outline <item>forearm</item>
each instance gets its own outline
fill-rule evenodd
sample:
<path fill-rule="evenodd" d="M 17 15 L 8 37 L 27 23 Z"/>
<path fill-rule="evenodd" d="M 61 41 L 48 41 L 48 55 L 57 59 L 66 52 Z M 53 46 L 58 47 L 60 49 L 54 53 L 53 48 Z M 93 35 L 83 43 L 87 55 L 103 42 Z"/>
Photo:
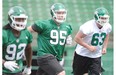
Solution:
<path fill-rule="evenodd" d="M 76 35 L 74 39 L 76 42 L 77 43 L 86 48 L 89 49 L 90 47 L 87 43 L 83 41 L 83 38 L 87 36 L 88 35 L 86 35 L 81 31 L 79 31 Z"/>
<path fill-rule="evenodd" d="M 27 67 L 30 67 L 32 62 L 32 51 L 31 47 L 30 47 L 26 49 L 25 52 L 26 61 Z"/>
<path fill-rule="evenodd" d="M 104 41 L 103 48 L 107 49 L 109 39 L 109 35 L 107 35 Z"/>
<path fill-rule="evenodd" d="M 77 43 L 84 47 L 88 49 L 91 48 L 89 47 L 91 46 L 86 43 L 80 38 L 75 38 L 76 43 Z"/>
<path fill-rule="evenodd" d="M 3 60 L 2 58 L 2 64 L 6 63 L 5 62 L 4 58 Z"/>
<path fill-rule="evenodd" d="M 32 51 L 30 51 L 24 55 L 26 55 L 26 61 L 27 67 L 30 67 L 32 62 Z"/>

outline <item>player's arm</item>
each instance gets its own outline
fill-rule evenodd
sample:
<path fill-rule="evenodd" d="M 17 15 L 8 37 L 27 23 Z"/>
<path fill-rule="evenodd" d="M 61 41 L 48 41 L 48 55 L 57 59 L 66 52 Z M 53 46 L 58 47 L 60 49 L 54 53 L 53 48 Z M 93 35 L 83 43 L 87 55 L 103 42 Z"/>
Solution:
<path fill-rule="evenodd" d="M 103 48 L 107 49 L 107 47 L 109 39 L 109 35 L 108 33 L 104 41 Z"/>
<path fill-rule="evenodd" d="M 2 63 L 3 67 L 4 67 L 9 70 L 11 71 L 15 71 L 16 68 L 19 68 L 18 63 L 17 65 L 16 61 L 8 61 L 4 59 L 2 59 Z M 4 32 L 4 35 L 2 35 L 3 42 L 2 47 L 3 45 L 2 50 L 6 50 L 5 42 L 6 44 L 7 42 L 7 37 L 6 39 L 7 36 L 5 34 Z"/>
<path fill-rule="evenodd" d="M 88 45 L 87 43 L 83 41 L 83 39 L 86 35 L 81 31 L 79 31 L 76 35 L 74 39 L 76 42 L 77 43 L 91 51 L 95 51 L 96 49 L 96 47 L 94 46 Z"/>
<path fill-rule="evenodd" d="M 14 69 L 19 69 L 19 67 L 17 63 L 15 62 L 17 61 L 6 61 L 3 59 L 2 58 L 2 63 L 5 68 L 13 72 L 14 71 L 16 70 Z"/>
<path fill-rule="evenodd" d="M 32 49 L 31 44 L 28 44 L 25 50 L 25 54 L 27 67 L 30 67 L 32 62 Z"/>
<path fill-rule="evenodd" d="M 6 63 L 5 62 L 4 58 L 3 60 L 2 58 L 2 64 Z"/>
<path fill-rule="evenodd" d="M 31 44 L 28 44 L 25 50 L 26 63 L 26 67 L 25 67 L 23 72 L 21 73 L 24 75 L 30 75 L 31 73 L 31 69 L 32 57 L 32 51 Z"/>
<path fill-rule="evenodd" d="M 5 61 L 6 60 L 2 59 L 2 63 L 4 66 Z M 3 51 L 5 47 L 4 44 L 3 44 L 2 45 L 2 49 Z M 3 43 L 5 42 L 3 41 L 5 40 L 2 34 Z"/>
<path fill-rule="evenodd" d="M 72 43 L 72 36 L 70 35 L 69 34 L 66 40 L 66 44 L 68 45 L 71 45 Z"/>
<path fill-rule="evenodd" d="M 102 54 L 105 54 L 107 51 L 107 47 L 109 39 L 109 35 L 108 33 L 104 41 L 102 52 Z"/>
<path fill-rule="evenodd" d="M 71 45 L 72 43 L 72 38 L 71 33 L 72 35 L 72 29 L 71 25 L 69 25 L 67 26 L 68 30 L 68 35 L 66 39 L 66 45 Z"/>
<path fill-rule="evenodd" d="M 30 26 L 26 28 L 31 32 L 37 32 L 33 30 L 32 26 Z"/>

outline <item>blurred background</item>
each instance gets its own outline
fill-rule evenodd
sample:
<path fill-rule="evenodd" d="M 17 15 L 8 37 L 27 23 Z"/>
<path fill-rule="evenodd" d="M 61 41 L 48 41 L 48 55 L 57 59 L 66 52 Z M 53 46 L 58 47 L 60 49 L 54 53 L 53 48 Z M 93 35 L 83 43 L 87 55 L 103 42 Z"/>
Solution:
<path fill-rule="evenodd" d="M 110 17 L 110 23 L 112 26 L 112 30 L 113 28 L 113 0 L 2 0 L 2 9 L 3 7 L 2 14 L 2 22 L 3 26 L 8 23 L 7 19 L 8 11 L 12 6 L 21 6 L 26 10 L 29 17 L 28 20 L 28 26 L 34 23 L 34 21 L 42 19 L 47 19 L 51 18 L 50 11 L 50 9 L 51 5 L 58 2 L 64 4 L 67 9 L 68 12 L 67 17 L 67 22 L 71 24 L 73 31 L 72 37 L 74 38 L 74 37 L 78 31 L 79 27 L 85 22 L 91 19 L 93 19 L 93 14 L 96 8 L 100 7 L 104 7 L 109 11 Z M 103 72 L 103 75 L 113 75 L 113 29 L 112 32 L 111 32 L 108 46 L 107 53 L 106 55 L 103 55 L 102 59 L 103 63 L 103 67 L 105 70 L 105 72 Z M 71 64 L 72 66 L 73 55 L 76 43 L 75 43 L 73 39 L 73 44 L 70 46 L 66 46 L 65 51 L 65 61 L 64 68 L 66 71 L 66 75 L 74 75 L 70 73 L 73 71 L 72 70 Z M 33 37 L 34 35 L 32 45 L 34 54 L 33 57 L 32 70 L 32 75 L 35 75 L 36 69 L 37 71 L 36 56 L 37 44 L 36 39 L 37 34 L 35 33 L 34 32 Z"/>

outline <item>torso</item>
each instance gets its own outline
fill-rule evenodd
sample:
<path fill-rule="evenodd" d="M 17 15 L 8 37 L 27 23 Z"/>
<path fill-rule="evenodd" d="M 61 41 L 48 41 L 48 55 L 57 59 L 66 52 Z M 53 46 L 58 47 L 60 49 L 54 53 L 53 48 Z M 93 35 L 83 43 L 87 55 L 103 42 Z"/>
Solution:
<path fill-rule="evenodd" d="M 63 24 L 59 26 L 58 26 L 51 20 L 47 20 L 49 21 L 44 21 L 46 22 L 42 23 L 44 26 L 43 30 L 42 28 L 43 31 L 39 34 L 38 35 L 38 46 L 39 48 L 38 55 L 43 55 L 48 53 L 49 54 L 53 54 L 53 55 L 58 57 L 58 59 L 60 59 L 63 53 L 65 44 L 66 37 L 71 33 L 71 30 L 69 25 L 64 23 L 65 24 Z"/>
<path fill-rule="evenodd" d="M 101 52 L 104 40 L 105 39 L 107 34 L 109 34 L 109 30 L 110 32 L 111 30 L 110 26 L 111 28 L 110 24 L 107 25 L 102 27 L 101 29 L 98 28 L 94 20 L 92 20 L 84 24 L 81 28 L 84 34 L 85 33 L 87 36 L 82 39 L 86 42 L 86 43 L 90 45 L 98 47 L 96 48 L 98 49 L 94 52 L 92 52 L 80 45 L 79 44 L 76 48 L 76 53 L 80 55 L 85 56 L 92 58 L 100 57 L 101 56 Z"/>
<path fill-rule="evenodd" d="M 16 61 L 20 67 L 20 69 L 18 69 L 14 72 L 17 72 L 21 70 L 22 70 L 23 66 L 23 61 L 22 60 L 24 53 L 24 51 L 29 41 L 33 40 L 28 38 L 32 37 L 32 35 L 28 32 L 25 30 L 21 31 L 20 35 L 17 37 L 13 34 L 11 30 L 5 30 L 6 32 L 6 36 L 7 42 L 3 45 L 5 45 L 5 48 L 3 50 L 3 59 L 5 60 L 12 61 Z M 9 73 L 10 72 L 11 74 L 11 72 L 5 69 L 4 68 L 4 72 L 8 72 Z"/>

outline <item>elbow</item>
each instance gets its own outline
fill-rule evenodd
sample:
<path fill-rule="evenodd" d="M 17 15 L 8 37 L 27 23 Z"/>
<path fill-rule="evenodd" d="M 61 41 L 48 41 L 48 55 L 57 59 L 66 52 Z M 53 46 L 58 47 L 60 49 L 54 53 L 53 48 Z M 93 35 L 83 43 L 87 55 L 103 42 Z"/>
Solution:
<path fill-rule="evenodd" d="M 34 32 L 34 31 L 30 25 L 28 28 L 27 26 L 28 31 L 32 32 L 30 33 Z"/>
<path fill-rule="evenodd" d="M 79 38 L 77 37 L 75 37 L 74 40 L 77 44 L 79 42 Z"/>

